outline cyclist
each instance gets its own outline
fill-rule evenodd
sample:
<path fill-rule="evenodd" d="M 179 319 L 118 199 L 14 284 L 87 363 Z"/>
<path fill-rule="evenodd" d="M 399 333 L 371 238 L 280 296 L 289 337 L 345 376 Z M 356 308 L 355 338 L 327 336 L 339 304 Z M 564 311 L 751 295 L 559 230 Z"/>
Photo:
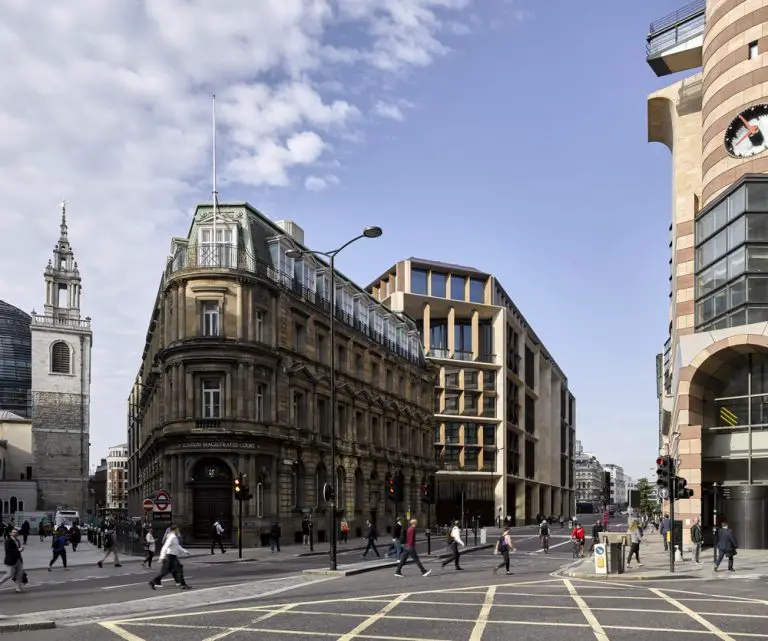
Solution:
<path fill-rule="evenodd" d="M 542 543 L 542 546 L 546 554 L 548 554 L 549 548 L 550 529 L 548 521 L 544 518 L 539 525 L 539 537 Z"/>
<path fill-rule="evenodd" d="M 574 519 L 574 526 L 570 536 L 574 544 L 574 553 L 577 548 L 579 557 L 584 558 L 585 532 L 583 526 Z"/>

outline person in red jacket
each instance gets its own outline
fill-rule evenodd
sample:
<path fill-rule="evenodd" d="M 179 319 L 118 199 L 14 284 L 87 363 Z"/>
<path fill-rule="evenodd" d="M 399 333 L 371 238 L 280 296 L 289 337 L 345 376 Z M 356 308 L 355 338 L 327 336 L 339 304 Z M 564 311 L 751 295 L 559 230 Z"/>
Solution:
<path fill-rule="evenodd" d="M 584 557 L 585 539 L 585 531 L 583 527 L 580 523 L 576 523 L 571 533 L 571 539 L 574 543 L 578 545 L 579 556 L 583 558 Z"/>
<path fill-rule="evenodd" d="M 413 519 L 409 521 L 409 526 L 405 536 L 405 541 L 404 548 L 395 572 L 395 577 L 403 577 L 402 572 L 402 568 L 409 558 L 413 558 L 413 560 L 421 571 L 424 577 L 428 576 L 432 570 L 427 570 L 422 564 L 418 556 L 416 548 L 417 519 Z"/>

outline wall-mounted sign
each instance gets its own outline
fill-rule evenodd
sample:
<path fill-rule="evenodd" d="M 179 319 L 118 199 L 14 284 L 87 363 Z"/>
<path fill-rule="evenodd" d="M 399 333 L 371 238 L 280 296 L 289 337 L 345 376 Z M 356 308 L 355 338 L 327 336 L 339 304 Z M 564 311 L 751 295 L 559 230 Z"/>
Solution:
<path fill-rule="evenodd" d="M 184 441 L 175 445 L 176 448 L 183 449 L 193 449 L 197 450 L 210 449 L 250 449 L 248 450 L 258 449 L 256 443 L 250 442 L 216 441 L 209 441 Z"/>

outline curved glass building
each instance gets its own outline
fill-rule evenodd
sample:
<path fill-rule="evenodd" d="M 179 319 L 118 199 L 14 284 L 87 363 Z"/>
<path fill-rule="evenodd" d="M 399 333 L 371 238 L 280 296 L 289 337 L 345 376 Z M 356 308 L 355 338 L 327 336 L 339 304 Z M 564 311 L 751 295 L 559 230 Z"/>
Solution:
<path fill-rule="evenodd" d="M 30 396 L 32 379 L 31 366 L 31 316 L 19 309 L 1 300 L 0 301 L 0 408 L 26 418 L 30 418 Z"/>

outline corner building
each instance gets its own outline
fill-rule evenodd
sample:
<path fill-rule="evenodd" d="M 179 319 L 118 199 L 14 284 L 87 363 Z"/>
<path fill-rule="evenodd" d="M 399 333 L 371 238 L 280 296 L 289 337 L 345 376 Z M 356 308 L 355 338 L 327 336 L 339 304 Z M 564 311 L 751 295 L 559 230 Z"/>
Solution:
<path fill-rule="evenodd" d="M 372 295 L 393 310 L 417 319 L 428 358 L 436 368 L 434 383 L 434 424 L 432 442 L 439 465 L 436 514 L 438 522 L 479 517 L 482 524 L 490 524 L 509 515 L 517 525 L 533 523 L 538 514 L 571 516 L 575 508 L 574 491 L 575 399 L 569 390 L 567 378 L 495 277 L 473 268 L 411 257 L 396 264 L 368 287 Z"/>
<path fill-rule="evenodd" d="M 209 540 L 213 521 L 220 518 L 227 532 L 234 532 L 233 478 L 245 472 L 253 498 L 244 505 L 244 544 L 263 543 L 272 523 L 279 522 L 286 540 L 300 537 L 302 516 L 311 512 L 318 541 L 328 540 L 328 515 L 321 488 L 336 473 L 341 516 L 349 522 L 352 536 L 361 535 L 365 519 L 378 520 L 382 533 L 391 523 L 393 507 L 384 490 L 390 476 L 399 468 L 406 478 L 405 503 L 400 509 L 422 519 L 421 485 L 434 470 L 432 439 L 432 377 L 414 320 L 389 310 L 337 271 L 331 284 L 327 265 L 311 257 L 296 261 L 286 255 L 291 248 L 305 249 L 302 229 L 291 221 L 273 222 L 248 204 L 221 205 L 215 218 L 212 206 L 198 206 L 187 238 L 175 238 L 152 312 L 139 372 L 129 398 L 128 431 L 129 513 L 140 514 L 142 501 L 164 488 L 171 496 L 173 519 L 188 540 Z M 336 287 L 337 461 L 331 462 L 329 298 Z"/>
<path fill-rule="evenodd" d="M 661 391 L 660 450 L 679 459 L 679 474 L 686 478 L 695 496 L 676 505 L 686 538 L 691 520 L 701 515 L 706 537 L 711 537 L 714 504 L 718 501 L 718 523 L 727 518 L 743 548 L 768 548 L 768 334 L 768 151 L 768 6 L 763 0 L 698 0 L 651 24 L 647 49 L 649 66 L 660 76 L 687 71 L 696 73 L 651 95 L 648 100 L 648 141 L 664 143 L 672 153 L 672 222 L 670 226 L 670 293 L 669 334 L 662 358 L 659 386 Z"/>

